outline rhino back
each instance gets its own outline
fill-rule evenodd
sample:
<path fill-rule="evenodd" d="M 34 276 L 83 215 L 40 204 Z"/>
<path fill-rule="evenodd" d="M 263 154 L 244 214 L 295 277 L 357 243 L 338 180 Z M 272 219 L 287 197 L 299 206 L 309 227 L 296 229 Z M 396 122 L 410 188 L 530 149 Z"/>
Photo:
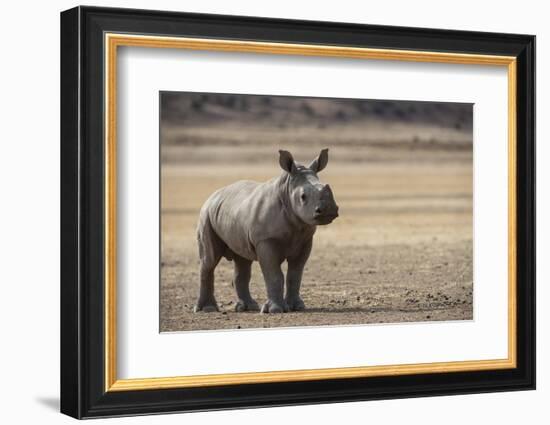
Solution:
<path fill-rule="evenodd" d="M 261 215 L 256 211 L 265 204 L 269 197 L 265 192 L 264 184 L 252 181 L 239 181 L 215 191 L 206 202 L 203 208 L 208 216 L 211 224 L 215 232 L 227 245 L 232 251 L 241 256 L 252 260 L 256 259 L 255 249 L 250 237 L 251 230 L 261 226 Z"/>
<path fill-rule="evenodd" d="M 251 260 L 257 260 L 255 248 L 260 241 L 271 239 L 275 239 L 280 242 L 281 252 L 284 256 L 289 256 L 301 250 L 301 246 L 309 241 L 315 231 L 315 226 L 307 226 L 303 228 L 297 228 L 289 222 L 279 197 L 278 179 L 276 178 L 262 184 L 251 181 L 239 181 L 216 191 L 207 201 L 203 208 L 208 215 L 211 224 L 215 232 L 234 253 Z"/>

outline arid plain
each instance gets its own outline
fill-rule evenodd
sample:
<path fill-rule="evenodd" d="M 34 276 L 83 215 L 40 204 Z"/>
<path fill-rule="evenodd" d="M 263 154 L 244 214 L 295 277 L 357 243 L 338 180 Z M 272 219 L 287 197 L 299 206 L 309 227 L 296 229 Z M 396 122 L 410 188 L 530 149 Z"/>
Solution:
<path fill-rule="evenodd" d="M 255 99 L 231 103 L 224 99 L 192 95 L 185 98 L 173 94 L 163 100 L 164 115 L 161 124 L 161 236 L 160 331 L 174 331 L 409 322 L 413 321 L 468 320 L 473 318 L 472 245 L 472 142 L 470 105 L 440 106 L 432 104 L 388 102 L 369 108 L 314 99 L 288 103 Z M 329 165 L 319 175 L 322 181 L 330 184 L 340 208 L 340 217 L 329 226 L 318 226 L 311 255 L 304 272 L 302 292 L 307 311 L 274 315 L 234 311 L 236 298 L 231 284 L 232 263 L 223 258 L 216 270 L 216 296 L 220 309 L 218 313 L 192 313 L 198 290 L 198 254 L 195 231 L 200 207 L 213 191 L 239 179 L 265 181 L 281 173 L 278 163 L 278 149 L 289 149 L 297 160 L 306 164 L 324 147 L 330 148 Z M 251 293 L 259 303 L 265 301 L 265 287 L 258 263 L 253 263 Z"/>

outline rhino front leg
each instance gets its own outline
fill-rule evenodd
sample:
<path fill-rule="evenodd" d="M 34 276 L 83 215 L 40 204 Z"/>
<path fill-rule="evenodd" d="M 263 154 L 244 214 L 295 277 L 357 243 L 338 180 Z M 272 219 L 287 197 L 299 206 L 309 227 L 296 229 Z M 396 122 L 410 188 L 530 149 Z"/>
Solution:
<path fill-rule="evenodd" d="M 299 255 L 288 259 L 288 269 L 286 279 L 286 292 L 285 299 L 290 311 L 301 311 L 305 310 L 305 305 L 299 293 L 302 279 L 303 271 L 310 254 L 312 246 L 312 238 L 309 241 L 305 243 L 303 248 Z"/>
<path fill-rule="evenodd" d="M 267 302 L 262 306 L 261 313 L 282 313 L 288 311 L 288 307 L 284 299 L 284 276 L 281 270 L 281 266 L 282 260 L 281 255 L 276 243 L 271 241 L 263 241 L 256 247 L 256 251 L 266 286 L 267 294 Z"/>
<path fill-rule="evenodd" d="M 256 301 L 252 297 L 249 290 L 249 287 L 251 275 L 251 267 L 252 261 L 236 256 L 234 256 L 234 267 L 233 284 L 237 294 L 238 300 L 234 309 L 238 312 L 247 311 L 258 311 L 259 307 Z"/>

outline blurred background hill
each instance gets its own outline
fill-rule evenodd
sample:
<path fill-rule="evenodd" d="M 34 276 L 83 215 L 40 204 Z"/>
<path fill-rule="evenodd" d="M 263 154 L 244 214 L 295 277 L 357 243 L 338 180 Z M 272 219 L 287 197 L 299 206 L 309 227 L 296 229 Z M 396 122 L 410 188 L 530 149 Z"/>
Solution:
<path fill-rule="evenodd" d="M 310 98 L 274 96 L 169 92 L 161 92 L 161 122 L 162 158 L 164 162 L 193 162 L 225 160 L 234 153 L 235 145 L 243 148 L 235 160 L 258 161 L 271 160 L 274 153 L 282 147 L 307 156 L 320 147 L 332 147 L 332 159 L 339 161 L 383 161 L 432 159 L 434 155 L 439 159 L 452 161 L 471 158 L 473 117 L 471 104 L 407 101 Z"/>

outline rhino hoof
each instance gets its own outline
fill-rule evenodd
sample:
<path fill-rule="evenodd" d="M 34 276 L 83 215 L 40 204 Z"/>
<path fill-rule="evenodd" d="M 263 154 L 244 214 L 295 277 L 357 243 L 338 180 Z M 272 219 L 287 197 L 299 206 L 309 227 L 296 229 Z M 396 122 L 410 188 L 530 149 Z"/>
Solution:
<path fill-rule="evenodd" d="M 305 309 L 305 305 L 303 301 L 300 297 L 296 297 L 296 298 L 286 300 L 289 308 L 289 311 L 304 311 Z"/>
<path fill-rule="evenodd" d="M 235 311 L 237 312 L 252 311 L 258 311 L 260 310 L 259 306 L 256 301 L 253 300 L 247 301 L 238 300 L 235 306 Z"/>
<path fill-rule="evenodd" d="M 194 311 L 196 313 L 201 312 L 208 313 L 215 312 L 219 311 L 219 310 L 216 304 L 208 304 L 200 306 L 198 303 L 196 306 L 195 304 Z"/>
<path fill-rule="evenodd" d="M 288 311 L 288 305 L 286 305 L 286 302 L 282 303 L 276 303 L 272 301 L 269 300 L 262 306 L 261 313 L 270 313 L 274 314 L 283 313 Z"/>

